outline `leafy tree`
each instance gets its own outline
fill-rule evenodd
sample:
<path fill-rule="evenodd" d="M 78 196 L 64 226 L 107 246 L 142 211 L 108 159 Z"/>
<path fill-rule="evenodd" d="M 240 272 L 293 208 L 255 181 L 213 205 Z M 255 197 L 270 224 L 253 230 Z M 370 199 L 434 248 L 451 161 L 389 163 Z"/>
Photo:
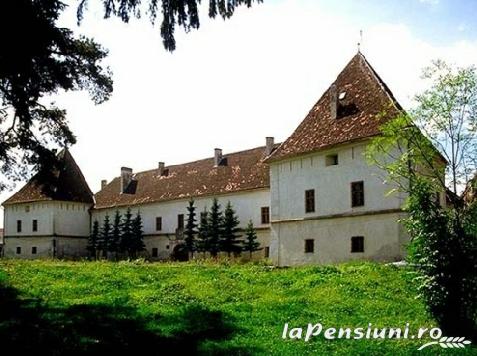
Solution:
<path fill-rule="evenodd" d="M 255 228 L 254 228 L 252 220 L 250 220 L 246 228 L 245 233 L 245 239 L 243 242 L 243 251 L 245 251 L 249 252 L 249 257 L 252 258 L 252 254 L 256 251 L 261 250 L 260 245 L 260 243 L 256 240 L 258 239 Z"/>
<path fill-rule="evenodd" d="M 117 257 L 117 253 L 118 253 L 120 249 L 121 235 L 121 215 L 118 210 L 117 210 L 115 214 L 113 222 L 112 233 L 110 241 L 108 248 L 108 251 L 114 254 L 116 259 Z"/>
<path fill-rule="evenodd" d="M 131 250 L 132 244 L 133 238 L 134 240 L 133 231 L 133 221 L 132 214 L 130 208 L 128 208 L 123 218 L 121 226 L 121 231 L 120 248 L 120 252 L 129 254 Z"/>
<path fill-rule="evenodd" d="M 242 241 L 239 240 L 240 236 L 242 236 L 237 233 L 241 230 L 238 228 L 239 222 L 238 218 L 229 200 L 224 211 L 223 225 L 220 238 L 220 250 L 226 252 L 230 258 L 231 253 L 237 253 L 241 252 L 242 248 Z"/>
<path fill-rule="evenodd" d="M 184 233 L 185 237 L 184 241 L 190 258 L 193 254 L 196 249 L 196 244 L 195 237 L 197 233 L 196 214 L 196 208 L 194 205 L 194 200 L 190 198 L 189 204 L 187 208 L 188 213 L 187 217 L 187 221 Z"/>
<path fill-rule="evenodd" d="M 215 199 L 214 197 L 211 209 L 208 216 L 208 245 L 209 243 L 208 250 L 212 257 L 216 257 L 220 249 L 220 237 L 222 236 L 223 224 L 223 214 L 220 209 L 221 207 L 216 197 Z"/>
<path fill-rule="evenodd" d="M 92 230 L 88 240 L 87 249 L 90 253 L 90 255 L 94 258 L 96 258 L 97 246 L 99 235 L 99 223 L 96 219 L 93 223 L 93 225 Z"/>
<path fill-rule="evenodd" d="M 109 215 L 106 215 L 104 219 L 100 234 L 98 241 L 98 250 L 102 251 L 103 257 L 107 257 L 107 251 L 108 253 L 110 247 L 112 227 L 111 226 Z"/>
<path fill-rule="evenodd" d="M 204 253 L 204 254 L 209 251 L 209 233 L 208 216 L 209 214 L 206 207 L 204 210 L 200 215 L 200 222 L 198 230 L 197 250 Z"/>
<path fill-rule="evenodd" d="M 0 191 L 9 186 L 6 180 L 17 180 L 26 178 L 29 172 L 28 165 L 37 165 L 39 169 L 38 179 L 47 182 L 54 178 L 54 169 L 60 164 L 51 148 L 68 146 L 75 143 L 76 139 L 69 127 L 66 117 L 66 111 L 53 104 L 46 104 L 44 98 L 62 91 L 87 90 L 95 103 L 100 104 L 109 98 L 113 89 L 111 72 L 101 64 L 108 52 L 92 39 L 81 36 L 75 36 L 72 30 L 58 25 L 58 20 L 67 5 L 60 0 L 0 0 L 0 33 L 2 33 L 2 50 L 0 56 L 0 160 L 0 172 L 4 177 L 0 182 Z M 165 48 L 172 52 L 176 46 L 174 35 L 177 27 L 181 27 L 187 31 L 199 28 L 199 0 L 182 1 L 172 0 L 94 0 L 103 4 L 105 19 L 114 16 L 128 23 L 131 17 L 141 17 L 140 6 L 146 6 L 151 23 L 155 24 L 159 12 L 162 19 L 160 31 Z M 251 6 L 255 0 L 209 0 L 209 17 L 214 18 L 219 15 L 224 19 L 231 18 L 237 5 Z M 90 0 L 79 0 L 77 14 L 78 24 L 83 18 Z"/>
<path fill-rule="evenodd" d="M 395 184 L 396 188 L 409 194 L 409 201 L 406 207 L 410 217 L 405 221 L 411 237 L 409 258 L 417 268 L 422 295 L 430 312 L 448 335 L 476 336 L 477 332 L 477 233 L 475 229 L 473 205 L 467 203 L 459 193 L 464 184 L 477 169 L 477 72 L 475 67 L 454 68 L 441 61 L 435 61 L 431 67 L 425 69 L 423 77 L 429 84 L 429 88 L 415 97 L 418 106 L 408 114 L 402 114 L 382 127 L 382 135 L 374 139 L 367 151 L 368 158 L 387 172 L 387 179 Z M 446 208 L 439 205 L 435 196 L 443 192 L 450 203 Z"/>
<path fill-rule="evenodd" d="M 142 219 L 140 213 L 138 212 L 132 223 L 132 234 L 133 238 L 130 247 L 130 255 L 132 258 L 136 258 L 140 252 L 141 252 L 145 249 L 145 245 L 143 240 L 144 238 L 144 234 L 143 230 Z"/>

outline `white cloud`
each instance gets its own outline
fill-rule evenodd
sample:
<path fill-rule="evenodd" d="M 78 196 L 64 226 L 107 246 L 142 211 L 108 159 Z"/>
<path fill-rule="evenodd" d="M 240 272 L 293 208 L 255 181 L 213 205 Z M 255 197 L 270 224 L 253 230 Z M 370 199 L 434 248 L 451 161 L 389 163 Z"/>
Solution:
<path fill-rule="evenodd" d="M 278 3 L 268 2 L 250 9 L 239 9 L 231 20 L 204 21 L 201 30 L 178 35 L 178 50 L 172 54 L 164 52 L 158 28 L 151 28 L 146 19 L 125 25 L 116 19 L 102 20 L 100 14 L 89 13 L 80 29 L 111 50 L 108 62 L 114 71 L 115 91 L 110 101 L 95 107 L 84 93 L 69 93 L 58 98 L 57 102 L 67 108 L 72 128 L 78 138 L 78 144 L 71 149 L 94 192 L 99 189 L 101 179 L 112 179 L 123 165 L 130 166 L 136 171 L 153 168 L 159 160 L 171 164 L 212 156 L 214 146 L 223 148 L 225 153 L 263 145 L 267 136 L 275 136 L 278 141 L 286 139 L 356 51 L 361 25 L 325 11 L 315 2 L 298 3 L 292 0 Z M 419 77 L 421 68 L 434 58 L 442 58 L 461 64 L 477 63 L 477 42 L 460 41 L 448 46 L 432 45 L 418 38 L 406 26 L 399 24 L 377 23 L 364 29 L 362 51 L 404 106 L 409 105 L 413 94 L 422 87 Z M 66 22 L 73 25 L 75 18 L 72 10 Z M 4 200 L 12 193 L 3 193 L 0 198 Z"/>

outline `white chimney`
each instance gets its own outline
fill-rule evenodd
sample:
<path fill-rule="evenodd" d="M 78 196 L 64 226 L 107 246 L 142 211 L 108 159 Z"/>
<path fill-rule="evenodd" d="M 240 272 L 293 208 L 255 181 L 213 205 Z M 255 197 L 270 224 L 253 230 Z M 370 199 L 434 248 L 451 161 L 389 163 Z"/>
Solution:
<path fill-rule="evenodd" d="M 125 193 L 125 192 L 131 181 L 132 181 L 133 171 L 131 168 L 125 167 L 121 167 L 120 187 L 120 191 L 121 193 Z"/>
<path fill-rule="evenodd" d="M 274 137 L 266 137 L 266 146 L 265 153 L 267 156 L 271 154 L 274 146 Z"/>
<path fill-rule="evenodd" d="M 103 179 L 102 181 L 101 179 L 101 190 L 102 190 L 106 187 L 107 183 L 107 180 Z"/>
<path fill-rule="evenodd" d="M 158 170 L 159 176 L 163 176 L 164 174 L 165 167 L 165 163 L 163 162 L 158 162 Z"/>
<path fill-rule="evenodd" d="M 214 151 L 214 167 L 218 167 L 220 164 L 222 160 L 222 149 L 218 148 L 215 148 Z"/>
<path fill-rule="evenodd" d="M 337 118 L 338 98 L 337 89 L 336 84 L 332 84 L 330 88 L 330 118 L 333 120 Z"/>

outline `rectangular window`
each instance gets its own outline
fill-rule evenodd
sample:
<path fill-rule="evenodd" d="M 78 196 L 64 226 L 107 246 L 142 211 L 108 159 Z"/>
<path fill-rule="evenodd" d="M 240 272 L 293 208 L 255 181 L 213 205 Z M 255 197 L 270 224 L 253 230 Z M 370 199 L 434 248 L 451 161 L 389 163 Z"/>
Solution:
<path fill-rule="evenodd" d="M 352 207 L 355 207 L 364 206 L 364 185 L 363 181 L 358 181 L 360 182 L 352 182 L 351 185 L 351 191 Z"/>
<path fill-rule="evenodd" d="M 18 233 L 22 232 L 22 220 L 17 220 L 17 231 Z"/>
<path fill-rule="evenodd" d="M 31 253 L 33 254 L 37 254 L 37 247 L 33 246 L 35 247 L 32 247 Z"/>
<path fill-rule="evenodd" d="M 314 251 L 314 240 L 312 239 L 306 239 L 305 242 L 305 253 L 313 253 Z"/>
<path fill-rule="evenodd" d="M 178 214 L 178 223 L 177 227 L 180 229 L 183 229 L 184 227 L 184 214 Z"/>
<path fill-rule="evenodd" d="M 156 217 L 156 231 L 161 231 L 162 229 L 162 217 Z"/>
<path fill-rule="evenodd" d="M 262 207 L 261 210 L 261 223 L 264 224 L 269 224 L 270 222 L 270 214 L 269 207 Z"/>
<path fill-rule="evenodd" d="M 315 189 L 305 190 L 305 211 L 306 213 L 315 212 Z"/>
<path fill-rule="evenodd" d="M 158 257 L 158 248 L 152 248 L 152 257 Z"/>
<path fill-rule="evenodd" d="M 351 238 L 351 252 L 354 253 L 364 252 L 364 237 L 362 236 L 355 236 Z"/>
<path fill-rule="evenodd" d="M 270 246 L 269 248 L 268 246 L 264 248 L 264 256 L 265 258 L 269 258 L 270 254 Z"/>
<path fill-rule="evenodd" d="M 21 247 L 16 247 L 16 254 L 21 254 Z"/>
<path fill-rule="evenodd" d="M 325 165 L 327 166 L 338 165 L 338 156 L 337 154 L 334 154 L 326 156 L 325 161 Z"/>
<path fill-rule="evenodd" d="M 32 230 L 33 232 L 37 232 L 38 230 L 38 222 L 37 220 L 33 220 L 32 223 Z"/>

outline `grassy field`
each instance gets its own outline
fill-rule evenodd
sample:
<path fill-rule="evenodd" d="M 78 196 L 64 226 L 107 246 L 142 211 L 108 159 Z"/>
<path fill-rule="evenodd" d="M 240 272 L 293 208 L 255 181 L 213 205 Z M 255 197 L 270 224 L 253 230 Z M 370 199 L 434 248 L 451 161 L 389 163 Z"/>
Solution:
<path fill-rule="evenodd" d="M 419 352 L 417 348 L 425 342 L 421 340 L 327 340 L 321 335 L 309 341 L 281 339 L 284 323 L 289 323 L 290 327 L 306 327 L 308 323 L 321 323 L 325 327 L 367 327 L 369 322 L 378 327 L 404 327 L 408 321 L 411 325 L 411 332 L 422 326 L 431 327 L 436 324 L 427 316 L 422 303 L 416 297 L 416 291 L 409 270 L 371 263 L 355 263 L 332 266 L 277 269 L 262 265 L 236 265 L 204 263 L 167 264 L 90 262 L 30 261 L 0 260 L 0 347 L 15 347 L 18 354 L 29 352 L 36 354 L 43 351 L 51 355 L 99 354 L 108 356 L 113 352 L 142 353 L 150 355 L 185 354 L 257 354 L 272 355 L 341 354 L 345 355 L 476 354 L 475 348 L 445 350 L 436 345 Z"/>

